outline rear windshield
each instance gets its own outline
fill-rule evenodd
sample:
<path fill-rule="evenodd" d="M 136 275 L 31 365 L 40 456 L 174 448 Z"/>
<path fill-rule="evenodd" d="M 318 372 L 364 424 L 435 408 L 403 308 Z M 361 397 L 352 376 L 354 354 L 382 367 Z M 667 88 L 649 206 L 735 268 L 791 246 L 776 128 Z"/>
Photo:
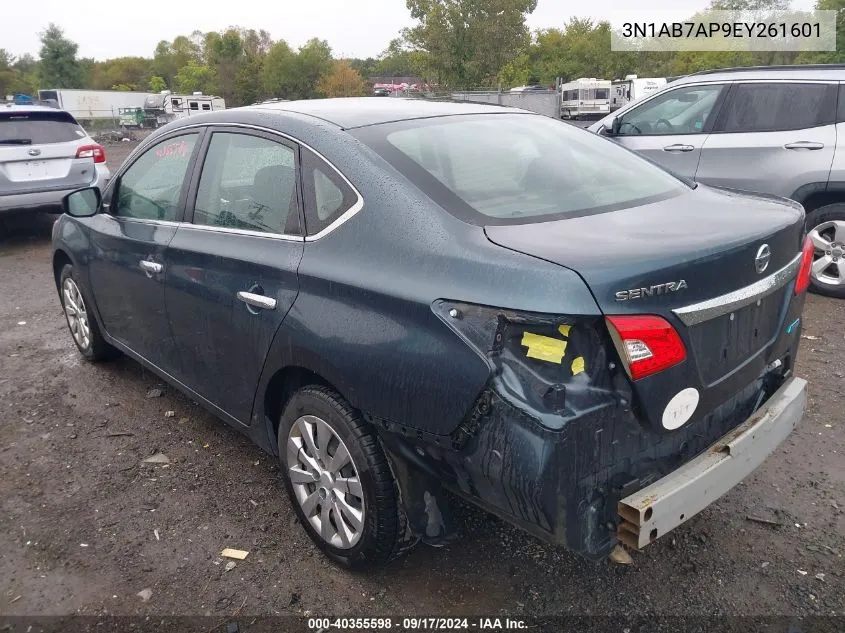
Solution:
<path fill-rule="evenodd" d="M 677 195 L 688 189 L 686 184 L 662 169 L 607 139 L 545 116 L 525 114 L 451 116 L 379 125 L 353 130 L 353 134 L 375 150 L 436 202 L 455 215 L 479 225 L 521 223 L 550 220 L 615 210 L 653 202 Z"/>
<path fill-rule="evenodd" d="M 0 144 L 41 144 L 58 143 L 78 140 L 86 136 L 84 131 L 73 118 L 70 114 L 61 111 L 53 112 L 0 112 Z"/>

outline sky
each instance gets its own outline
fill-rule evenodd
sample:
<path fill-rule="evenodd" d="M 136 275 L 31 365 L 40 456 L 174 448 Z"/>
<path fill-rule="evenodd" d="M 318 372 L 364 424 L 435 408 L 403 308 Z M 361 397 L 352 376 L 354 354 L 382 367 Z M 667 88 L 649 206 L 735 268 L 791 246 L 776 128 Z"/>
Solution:
<path fill-rule="evenodd" d="M 413 23 L 403 0 L 211 0 L 164 2 L 122 2 L 114 0 L 38 0 L 35 11 L 4 11 L 0 26 L 0 46 L 17 56 L 29 53 L 37 58 L 40 45 L 38 35 L 50 21 L 59 25 L 68 37 L 79 44 L 79 56 L 101 60 L 122 56 L 152 57 L 156 43 L 195 31 L 219 31 L 231 26 L 268 30 L 274 40 L 283 39 L 296 48 L 312 37 L 328 40 L 336 57 L 377 57 L 401 28 Z M 530 29 L 560 27 L 572 16 L 606 19 L 616 24 L 622 15 L 630 16 L 631 0 L 539 0 L 537 8 L 527 21 Z M 638 20 L 656 16 L 681 20 L 709 4 L 709 0 L 644 0 Z M 793 9 L 811 9 L 815 0 L 793 0 Z"/>

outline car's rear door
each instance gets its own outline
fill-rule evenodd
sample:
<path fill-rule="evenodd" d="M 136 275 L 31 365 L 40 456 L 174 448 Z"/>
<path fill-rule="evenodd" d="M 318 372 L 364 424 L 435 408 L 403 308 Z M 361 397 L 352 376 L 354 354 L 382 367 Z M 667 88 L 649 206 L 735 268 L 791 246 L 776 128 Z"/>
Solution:
<path fill-rule="evenodd" d="M 171 274 L 165 262 L 165 252 L 181 220 L 192 162 L 199 147 L 200 133 L 195 131 L 174 132 L 131 159 L 131 164 L 119 173 L 104 195 L 104 212 L 91 218 L 89 224 L 91 242 L 89 268 L 90 281 L 98 311 L 108 334 L 148 361 L 172 375 L 178 370 L 178 357 L 175 353 L 164 300 L 164 284 Z"/>
<path fill-rule="evenodd" d="M 76 158 L 86 134 L 70 114 L 62 111 L 46 109 L 32 110 L 13 108 L 0 111 L 0 195 L 8 195 L 55 190 L 68 190 L 87 186 L 96 179 L 96 173 L 93 158 L 89 156 Z"/>
<path fill-rule="evenodd" d="M 707 84 L 684 85 L 672 90 L 668 90 L 620 114 L 619 133 L 613 138 L 622 145 L 641 154 L 676 174 L 691 179 L 695 178 L 702 148 L 723 101 L 727 88 L 726 84 L 711 83 Z"/>
<path fill-rule="evenodd" d="M 258 380 L 272 339 L 298 294 L 297 270 L 304 248 L 298 178 L 298 146 L 277 134 L 246 128 L 209 127 L 200 168 L 195 171 L 187 207 L 187 222 L 179 227 L 167 251 L 168 276 L 166 294 L 167 307 L 182 366 L 178 379 L 237 421 L 248 424 Z"/>
<path fill-rule="evenodd" d="M 711 132 L 703 145 L 696 180 L 706 184 L 791 197 L 802 187 L 813 182 L 824 188 L 828 180 L 836 146 L 836 128 L 835 124 L 838 87 L 837 82 L 760 81 L 735 84 Z"/>

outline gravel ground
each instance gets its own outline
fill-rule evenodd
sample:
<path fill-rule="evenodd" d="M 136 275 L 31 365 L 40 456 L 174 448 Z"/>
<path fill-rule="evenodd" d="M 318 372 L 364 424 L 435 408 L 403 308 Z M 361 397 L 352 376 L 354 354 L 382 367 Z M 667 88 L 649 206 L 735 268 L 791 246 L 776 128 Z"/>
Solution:
<path fill-rule="evenodd" d="M 809 407 L 803 423 L 774 455 L 745 482 L 694 519 L 634 557 L 634 565 L 589 564 L 467 506 L 459 510 L 461 537 L 445 549 L 420 547 L 382 571 L 369 576 L 343 572 L 322 558 L 298 525 L 280 486 L 277 464 L 239 435 L 127 358 L 99 366 L 82 362 L 66 328 L 50 272 L 50 217 L 5 219 L 0 236 L 0 615 L 72 614 L 179 615 L 361 615 L 642 615 L 655 613 L 685 615 L 845 615 L 845 417 L 842 413 L 845 302 L 810 296 L 798 373 L 810 381 Z M 251 551 L 230 570 L 218 554 L 227 546 Z M 117 167 L 134 143 L 106 147 L 110 166 Z M 169 465 L 142 464 L 143 459 L 159 451 L 169 456 Z M 749 515 L 773 522 L 751 522 Z"/>

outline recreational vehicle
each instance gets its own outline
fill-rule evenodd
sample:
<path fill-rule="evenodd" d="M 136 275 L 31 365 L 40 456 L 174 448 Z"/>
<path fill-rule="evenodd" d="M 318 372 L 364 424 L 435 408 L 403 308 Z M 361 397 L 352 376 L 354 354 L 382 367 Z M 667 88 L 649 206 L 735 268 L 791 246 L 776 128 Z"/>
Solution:
<path fill-rule="evenodd" d="M 593 78 L 580 78 L 574 81 L 562 84 L 560 88 L 561 92 L 561 117 L 567 119 L 576 119 L 583 116 L 600 116 L 610 113 L 610 101 L 611 81 Z"/>
<path fill-rule="evenodd" d="M 163 125 L 172 121 L 204 112 L 221 110 L 225 109 L 225 102 L 223 98 L 196 92 L 190 95 L 184 95 L 174 94 L 166 90 L 158 94 L 149 95 L 144 103 L 144 110 L 146 115 L 155 119 L 157 126 Z"/>
<path fill-rule="evenodd" d="M 627 75 L 623 80 L 614 80 L 612 84 L 610 110 L 613 111 L 618 109 L 630 102 L 634 102 L 659 90 L 667 84 L 667 78 L 640 78 L 636 75 Z"/>

